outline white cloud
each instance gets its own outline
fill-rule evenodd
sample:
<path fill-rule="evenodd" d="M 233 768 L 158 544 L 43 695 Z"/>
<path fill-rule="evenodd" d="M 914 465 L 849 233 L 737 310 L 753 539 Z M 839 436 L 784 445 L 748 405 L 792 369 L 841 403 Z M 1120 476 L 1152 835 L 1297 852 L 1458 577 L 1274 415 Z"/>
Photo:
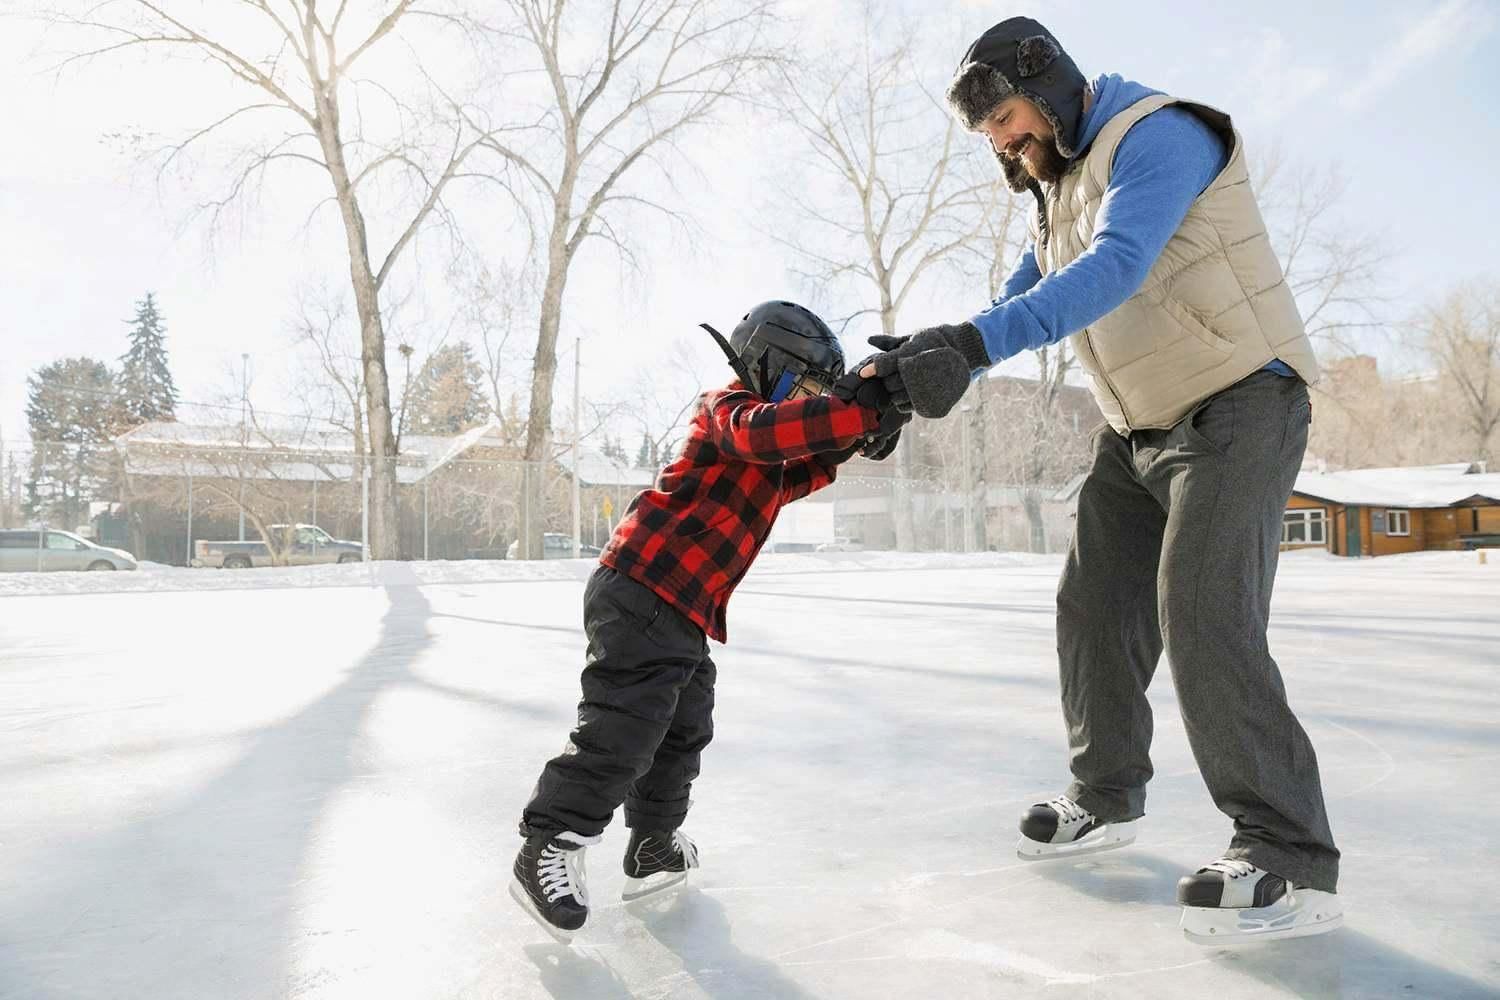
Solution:
<path fill-rule="evenodd" d="M 1471 47 L 1483 38 L 1495 24 L 1494 12 L 1485 0 L 1446 0 L 1425 16 L 1411 25 L 1388 46 L 1372 54 L 1367 71 L 1340 96 L 1340 104 L 1350 111 L 1365 105 L 1374 97 L 1446 50 Z"/>
<path fill-rule="evenodd" d="M 1246 81 L 1253 93 L 1253 100 L 1247 103 L 1247 117 L 1266 124 L 1276 121 L 1325 87 L 1333 74 L 1324 66 L 1297 63 L 1298 54 L 1281 31 L 1264 27 L 1257 35 L 1254 47 L 1247 62 Z"/>

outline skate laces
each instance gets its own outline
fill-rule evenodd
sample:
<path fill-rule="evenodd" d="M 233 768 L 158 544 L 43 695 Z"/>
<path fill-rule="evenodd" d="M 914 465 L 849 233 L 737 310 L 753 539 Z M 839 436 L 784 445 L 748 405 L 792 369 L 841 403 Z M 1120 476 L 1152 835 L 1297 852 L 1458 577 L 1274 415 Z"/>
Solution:
<path fill-rule="evenodd" d="M 698 855 L 696 844 L 686 835 L 679 830 L 672 832 L 671 843 L 674 849 L 683 856 L 685 868 L 698 868 Z"/>
<path fill-rule="evenodd" d="M 1092 815 L 1067 796 L 1059 796 L 1047 801 L 1044 805 L 1054 810 L 1064 822 L 1076 822 Z"/>
<path fill-rule="evenodd" d="M 578 844 L 578 848 L 568 849 L 558 847 L 549 841 L 539 853 L 537 866 L 538 880 L 549 904 L 566 895 L 574 895 L 583 905 L 587 905 L 586 891 L 584 887 L 585 870 L 583 846 L 599 842 L 600 837 L 585 837 L 567 832 L 559 837 Z"/>
<path fill-rule="evenodd" d="M 1247 861 L 1227 858 L 1221 858 L 1201 868 L 1200 872 L 1216 871 L 1227 875 L 1232 879 L 1247 877 L 1258 872 L 1257 867 Z"/>

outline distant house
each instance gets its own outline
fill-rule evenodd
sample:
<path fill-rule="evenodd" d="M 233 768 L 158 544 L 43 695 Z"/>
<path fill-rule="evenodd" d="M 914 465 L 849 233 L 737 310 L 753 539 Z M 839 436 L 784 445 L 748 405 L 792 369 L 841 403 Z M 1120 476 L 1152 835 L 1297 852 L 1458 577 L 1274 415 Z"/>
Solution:
<path fill-rule="evenodd" d="M 1500 474 L 1486 473 L 1481 465 L 1461 463 L 1423 467 L 1355 470 L 1329 473 L 1301 472 L 1283 519 L 1282 549 L 1322 547 L 1339 556 L 1380 556 L 1407 552 L 1500 546 Z"/>

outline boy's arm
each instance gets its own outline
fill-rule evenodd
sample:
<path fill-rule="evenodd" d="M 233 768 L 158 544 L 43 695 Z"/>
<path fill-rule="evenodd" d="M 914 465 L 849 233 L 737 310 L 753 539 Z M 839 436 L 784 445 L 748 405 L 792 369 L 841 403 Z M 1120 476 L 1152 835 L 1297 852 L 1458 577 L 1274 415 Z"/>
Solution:
<path fill-rule="evenodd" d="M 811 397 L 772 404 L 759 401 L 747 391 L 733 391 L 711 402 L 707 424 L 707 439 L 725 455 L 743 461 L 765 464 L 784 464 L 822 452 L 835 451 L 849 447 L 878 426 L 878 415 L 866 408 L 831 396 Z"/>
<path fill-rule="evenodd" d="M 833 452 L 825 452 L 786 464 L 782 482 L 782 503 L 789 503 L 805 497 L 833 483 L 836 478 L 838 466 L 851 457 L 863 446 L 864 442 L 862 438 L 846 448 Z"/>

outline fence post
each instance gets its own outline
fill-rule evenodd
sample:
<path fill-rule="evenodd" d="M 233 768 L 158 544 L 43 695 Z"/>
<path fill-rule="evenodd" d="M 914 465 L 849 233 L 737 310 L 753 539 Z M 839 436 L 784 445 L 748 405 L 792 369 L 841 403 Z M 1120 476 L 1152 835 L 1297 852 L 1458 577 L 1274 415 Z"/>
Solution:
<path fill-rule="evenodd" d="M 361 519 L 362 562 L 369 562 L 369 535 L 368 528 L 369 506 L 369 492 L 371 473 L 371 461 L 366 461 L 363 466 L 361 489 L 361 501 L 362 505 Z"/>
<path fill-rule="evenodd" d="M 187 475 L 187 525 L 186 536 L 187 548 L 184 566 L 191 567 L 193 559 L 193 478 L 190 471 Z"/>
<path fill-rule="evenodd" d="M 429 555 L 428 481 L 428 477 L 424 475 L 422 482 L 422 496 L 423 504 L 422 508 L 423 524 L 423 560 L 428 561 Z"/>

